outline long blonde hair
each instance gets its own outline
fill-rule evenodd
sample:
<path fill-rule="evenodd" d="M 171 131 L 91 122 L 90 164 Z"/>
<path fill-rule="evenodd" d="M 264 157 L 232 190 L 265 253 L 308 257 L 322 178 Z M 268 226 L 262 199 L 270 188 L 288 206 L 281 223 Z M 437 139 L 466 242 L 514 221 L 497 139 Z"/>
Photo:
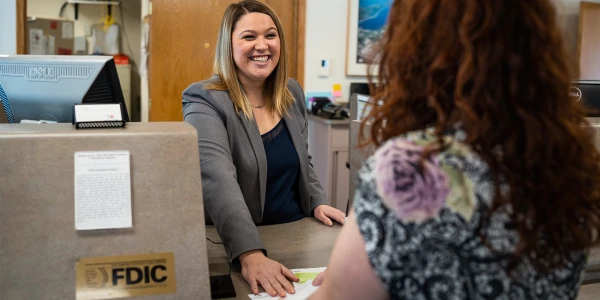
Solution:
<path fill-rule="evenodd" d="M 294 99 L 287 87 L 288 75 L 288 62 L 286 44 L 283 29 L 280 20 L 274 11 L 265 4 L 254 0 L 246 0 L 229 5 L 224 14 L 218 35 L 213 72 L 219 77 L 213 80 L 204 88 L 215 90 L 227 90 L 229 95 L 232 100 L 237 111 L 242 111 L 244 115 L 250 119 L 253 119 L 252 108 L 237 75 L 236 65 L 233 59 L 232 42 L 232 34 L 236 24 L 241 17 L 249 13 L 262 13 L 270 16 L 276 26 L 280 41 L 280 56 L 279 61 L 272 73 L 267 77 L 263 90 L 264 96 L 266 101 L 265 106 L 270 112 L 275 112 L 282 116 L 287 113 L 288 108 L 292 105 Z"/>

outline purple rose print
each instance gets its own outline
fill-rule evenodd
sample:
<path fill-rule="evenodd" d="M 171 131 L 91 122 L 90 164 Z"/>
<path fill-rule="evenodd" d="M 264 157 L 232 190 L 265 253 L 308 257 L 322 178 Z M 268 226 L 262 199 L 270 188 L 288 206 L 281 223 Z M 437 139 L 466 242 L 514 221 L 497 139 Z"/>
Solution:
<path fill-rule="evenodd" d="M 377 192 L 387 206 L 392 209 L 401 220 L 421 222 L 437 215 L 442 207 L 449 193 L 448 180 L 445 173 L 441 170 L 436 159 L 430 156 L 421 167 L 420 161 L 424 148 L 406 140 L 396 140 L 385 144 L 375 152 L 375 176 L 377 184 Z"/>

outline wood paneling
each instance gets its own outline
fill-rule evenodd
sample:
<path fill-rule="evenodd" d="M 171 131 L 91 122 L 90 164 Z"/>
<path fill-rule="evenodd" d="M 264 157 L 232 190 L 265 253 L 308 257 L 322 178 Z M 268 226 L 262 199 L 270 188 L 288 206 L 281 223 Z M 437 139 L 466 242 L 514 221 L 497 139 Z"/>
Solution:
<path fill-rule="evenodd" d="M 209 78 L 212 74 L 215 47 L 218 31 L 223 13 L 228 5 L 240 0 L 153 0 L 152 4 L 150 60 L 150 121 L 182 121 L 181 102 L 181 96 L 184 89 L 194 82 Z M 265 2 L 275 10 L 282 22 L 288 48 L 291 65 L 290 76 L 297 79 L 302 83 L 304 71 L 304 26 L 305 0 L 270 0 Z"/>
<path fill-rule="evenodd" d="M 289 76 L 299 81 L 302 86 L 304 70 L 304 56 L 305 4 L 305 0 L 264 0 L 263 2 L 270 6 L 277 14 L 281 21 L 284 29 L 288 52 L 288 57 L 290 65 Z"/>
<path fill-rule="evenodd" d="M 296 1 L 290 0 L 283 1 L 279 0 L 263 0 L 263 4 L 264 3 L 268 5 L 276 12 L 278 16 L 281 21 L 284 31 L 288 52 L 288 57 L 290 64 L 289 75 L 291 76 L 296 74 L 296 58 L 295 51 L 297 35 L 296 28 L 297 13 L 294 5 Z"/>
<path fill-rule="evenodd" d="M 213 12 L 218 11 L 223 11 L 221 1 L 173 0 L 153 0 L 152 5 L 151 31 L 150 70 L 152 75 L 149 83 L 151 87 L 151 94 L 150 121 L 177 121 L 182 120 L 181 103 L 181 95 L 183 90 L 192 83 L 209 77 L 212 72 L 212 64 L 214 53 L 214 44 L 217 34 L 214 24 L 219 24 L 222 15 Z"/>
<path fill-rule="evenodd" d="M 580 75 L 580 79 L 587 80 L 600 80 L 600 3 L 584 2 L 580 2 L 580 16 L 578 40 L 578 44 Z"/>
<path fill-rule="evenodd" d="M 4 123 L 8 123 L 4 109 L 0 108 L 0 124 Z"/>
<path fill-rule="evenodd" d="M 17 27 L 16 25 L 17 31 L 17 44 L 16 54 L 26 54 L 26 41 L 27 37 L 26 33 L 27 11 L 27 0 L 16 0 L 16 17 Z"/>

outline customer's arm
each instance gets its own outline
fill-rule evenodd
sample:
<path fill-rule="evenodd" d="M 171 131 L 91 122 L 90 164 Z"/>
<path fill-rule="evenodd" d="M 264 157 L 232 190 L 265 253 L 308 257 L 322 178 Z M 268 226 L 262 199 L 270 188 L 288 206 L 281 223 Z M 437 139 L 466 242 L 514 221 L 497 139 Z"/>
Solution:
<path fill-rule="evenodd" d="M 358 228 L 356 220 L 353 213 L 351 213 L 346 223 L 343 227 L 337 240 L 331 256 L 329 266 L 322 285 L 310 299 L 312 300 L 327 299 L 390 299 L 383 284 L 376 275 L 369 261 L 365 248 L 365 242 Z"/>
<path fill-rule="evenodd" d="M 196 84 L 185 90 L 183 97 L 189 101 L 184 104 L 184 120 L 196 128 L 198 132 L 198 143 L 200 155 L 201 173 L 204 206 L 222 240 L 229 248 L 229 259 L 233 260 L 243 253 L 257 249 L 265 249 L 251 216 L 236 178 L 236 168 L 233 163 L 231 151 L 228 140 L 228 135 L 221 110 L 217 109 L 214 105 L 202 97 L 203 88 Z"/>

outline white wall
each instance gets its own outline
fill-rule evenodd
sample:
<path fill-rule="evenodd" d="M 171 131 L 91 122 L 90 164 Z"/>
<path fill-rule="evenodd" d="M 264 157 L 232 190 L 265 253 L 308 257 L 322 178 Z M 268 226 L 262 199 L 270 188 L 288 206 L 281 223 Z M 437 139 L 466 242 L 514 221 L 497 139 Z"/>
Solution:
<path fill-rule="evenodd" d="M 8 55 L 16 54 L 16 0 L 0 0 L 0 54 L 10 54 Z"/>
<path fill-rule="evenodd" d="M 334 84 L 338 83 L 342 85 L 342 91 L 344 99 L 349 99 L 349 90 L 351 82 L 367 82 L 366 77 L 345 76 L 347 34 L 348 0 L 306 0 L 306 8 L 305 73 L 303 89 L 306 93 L 315 92 L 331 92 Z M 330 74 L 328 78 L 320 78 L 317 74 L 321 59 L 330 59 Z"/>
<path fill-rule="evenodd" d="M 350 82 L 366 82 L 366 77 L 350 77 L 345 75 L 346 48 L 347 42 L 348 0 L 307 0 L 306 7 L 305 73 L 304 84 L 305 93 L 316 92 L 331 92 L 333 84 L 338 83 L 342 84 L 342 90 L 345 98 L 349 97 L 349 90 Z M 577 41 L 579 18 L 579 7 L 581 0 L 552 0 L 557 7 L 559 25 L 563 28 L 568 49 L 574 59 L 577 59 Z M 321 57 L 331 60 L 330 74 L 329 78 L 319 78 L 317 74 Z M 586 0 L 590 2 L 600 2 L 600 0 Z"/>

